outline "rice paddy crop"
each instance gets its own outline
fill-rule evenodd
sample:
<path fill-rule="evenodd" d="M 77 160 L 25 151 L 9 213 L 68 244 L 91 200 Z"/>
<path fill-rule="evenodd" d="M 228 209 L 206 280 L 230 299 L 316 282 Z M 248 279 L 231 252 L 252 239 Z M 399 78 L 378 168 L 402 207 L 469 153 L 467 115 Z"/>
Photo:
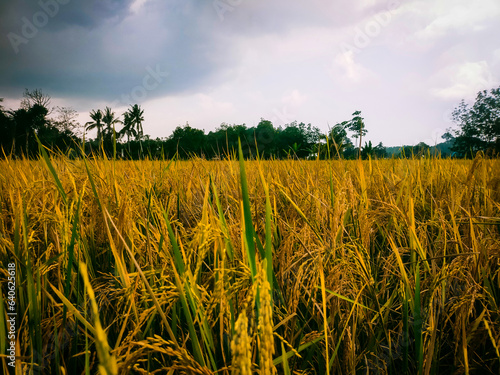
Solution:
<path fill-rule="evenodd" d="M 473 160 L 449 160 L 431 158 L 354 161 L 251 160 L 233 159 L 221 161 L 194 160 L 120 161 L 96 159 L 74 160 L 46 153 L 37 160 L 0 160 L 0 297 L 0 366 L 5 374 L 10 370 L 7 351 L 7 293 L 8 263 L 16 263 L 17 353 L 15 373 L 80 374 L 214 374 L 387 374 L 417 374 L 496 373 L 500 372 L 500 161 L 478 157 Z"/>

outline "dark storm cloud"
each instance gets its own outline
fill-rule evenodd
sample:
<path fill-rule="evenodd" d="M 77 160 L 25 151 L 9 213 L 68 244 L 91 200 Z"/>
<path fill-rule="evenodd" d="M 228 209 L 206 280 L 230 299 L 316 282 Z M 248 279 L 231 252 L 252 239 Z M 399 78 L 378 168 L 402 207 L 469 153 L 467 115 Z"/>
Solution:
<path fill-rule="evenodd" d="M 82 67 L 86 55 L 95 55 L 95 45 L 89 45 L 86 34 L 111 21 L 120 22 L 129 12 L 130 0 L 96 0 L 88 1 L 66 0 L 42 0 L 38 1 L 3 1 L 0 6 L 0 68 L 2 72 L 0 79 L 0 85 L 5 94 L 19 95 L 23 88 L 41 87 L 58 91 L 67 85 L 72 86 L 85 71 Z M 72 66 L 78 71 L 71 72 Z"/>
<path fill-rule="evenodd" d="M 95 27 L 110 18 L 119 18 L 125 16 L 128 12 L 129 7 L 133 0 L 88 0 L 84 1 L 74 0 L 52 0 L 18 1 L 6 0 L 0 6 L 0 19 L 2 26 L 2 32 L 13 32 L 22 33 L 23 18 L 27 19 L 31 22 L 37 22 L 37 16 L 41 22 L 44 16 L 40 15 L 42 13 L 46 14 L 49 21 L 43 28 L 49 30 L 59 30 L 69 25 L 77 25 L 90 28 Z"/>
<path fill-rule="evenodd" d="M 142 11 L 134 15 L 130 8 L 133 0 L 99 0 L 89 1 L 65 0 L 42 0 L 38 1 L 7 1 L 0 5 L 1 38 L 0 47 L 2 52 L 0 60 L 2 96 L 19 96 L 24 88 L 42 88 L 54 95 L 116 100 L 135 91 L 139 99 L 144 98 L 144 82 L 147 78 L 149 69 L 168 71 L 169 75 L 153 89 L 146 92 L 148 98 L 173 93 L 188 92 L 214 84 L 224 78 L 238 62 L 236 39 L 271 33 L 286 33 L 288 29 L 310 25 L 341 25 L 349 22 L 348 12 L 333 12 L 324 1 L 314 0 L 307 3 L 268 2 L 232 1 L 224 4 L 238 4 L 220 9 L 216 1 L 198 2 L 194 0 L 147 1 Z M 350 2 L 342 1 L 335 6 L 349 7 Z"/>
<path fill-rule="evenodd" d="M 231 63 L 228 53 L 223 59 L 225 45 L 215 43 L 210 33 L 210 20 L 219 22 L 210 5 L 201 7 L 189 1 L 151 2 L 147 6 L 147 11 L 134 16 L 130 10 L 131 1 L 119 1 L 115 0 L 83 2 L 71 1 L 66 4 L 62 0 L 37 3 L 18 2 L 9 6 L 2 2 L 1 33 L 0 86 L 7 95 L 19 95 L 25 87 L 32 88 L 39 87 L 51 91 L 52 95 L 86 96 L 109 100 L 129 94 L 135 88 L 142 85 L 148 74 L 148 69 L 168 71 L 170 78 L 161 83 L 154 92 L 148 92 L 150 97 L 168 92 L 182 91 L 203 83 L 217 70 L 217 65 L 222 62 Z M 47 14 L 48 21 L 44 25 L 41 13 Z"/>

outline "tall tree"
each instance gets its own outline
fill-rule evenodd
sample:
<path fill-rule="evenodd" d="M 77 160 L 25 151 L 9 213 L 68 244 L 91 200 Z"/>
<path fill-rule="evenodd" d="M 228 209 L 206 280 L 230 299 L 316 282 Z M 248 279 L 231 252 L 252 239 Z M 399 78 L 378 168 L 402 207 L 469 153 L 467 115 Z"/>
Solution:
<path fill-rule="evenodd" d="M 139 140 L 141 154 L 143 154 L 142 139 L 144 135 L 143 130 L 142 124 L 144 120 L 144 112 L 138 104 L 133 104 L 127 112 L 131 123 L 132 128 L 135 128 L 135 136 L 136 140 Z"/>
<path fill-rule="evenodd" d="M 23 94 L 23 98 L 21 102 L 21 108 L 27 110 L 31 109 L 34 105 L 38 105 L 46 108 L 49 114 L 50 114 L 52 110 L 50 107 L 51 97 L 43 92 L 41 89 L 36 89 L 32 91 L 25 89 L 25 91 Z"/>
<path fill-rule="evenodd" d="M 267 158 L 276 152 L 276 132 L 271 121 L 263 119 L 262 117 L 256 128 L 251 128 L 252 135 L 248 138 L 252 140 L 253 144 L 251 145 L 250 150 L 256 146 L 260 154 Z"/>
<path fill-rule="evenodd" d="M 25 89 L 21 103 L 21 108 L 11 113 L 14 122 L 16 137 L 24 140 L 24 152 L 27 157 L 30 153 L 30 141 L 33 141 L 35 133 L 48 125 L 47 115 L 51 112 L 50 106 L 51 97 L 43 92 L 41 89 L 36 89 L 32 91 Z"/>
<path fill-rule="evenodd" d="M 14 147 L 17 147 L 15 140 L 19 140 L 20 149 L 15 151 L 17 154 L 22 153 L 27 156 L 31 155 L 35 150 L 31 147 L 36 144 L 35 138 L 35 134 L 40 134 L 45 128 L 49 126 L 49 123 L 47 119 L 48 109 L 45 107 L 38 104 L 35 104 L 28 108 L 20 108 L 17 110 L 10 112 L 14 124 Z"/>
<path fill-rule="evenodd" d="M 77 120 L 78 114 L 76 110 L 70 107 L 61 107 L 57 106 L 56 109 L 57 113 L 57 117 L 54 123 L 58 130 L 62 132 L 70 132 L 76 135 L 80 136 L 81 134 L 80 125 Z"/>
<path fill-rule="evenodd" d="M 136 135 L 140 140 L 143 136 L 143 129 L 142 124 L 144 120 L 144 112 L 138 104 L 135 104 L 131 106 L 127 112 L 128 114 L 133 127 L 135 127 L 136 131 Z"/>
<path fill-rule="evenodd" d="M 102 112 L 99 108 L 96 112 L 96 110 L 92 110 L 90 113 L 90 118 L 91 116 L 92 121 L 86 123 L 85 126 L 86 131 L 97 129 L 97 138 L 99 145 L 101 145 L 102 139 L 102 132 L 104 123 L 103 122 L 103 114 Z"/>
<path fill-rule="evenodd" d="M 344 122 L 346 129 L 352 131 L 354 139 L 359 137 L 358 159 L 361 155 L 362 137 L 367 134 L 367 130 L 366 130 L 363 117 L 361 117 L 361 111 L 355 111 L 352 115 L 353 117 L 349 122 Z"/>
<path fill-rule="evenodd" d="M 463 99 L 457 108 L 453 111 L 452 116 L 453 121 L 460 129 L 449 129 L 443 138 L 449 140 L 453 140 L 453 145 L 452 150 L 456 152 L 459 156 L 469 156 L 473 157 L 477 151 L 483 151 L 495 154 L 500 153 L 500 87 L 490 90 L 489 92 L 485 90 L 478 93 L 474 104 L 470 107 Z"/>
<path fill-rule="evenodd" d="M 137 132 L 135 128 L 134 127 L 134 122 L 133 122 L 129 112 L 125 112 L 124 115 L 123 126 L 119 133 L 119 137 L 121 137 L 125 135 L 127 136 L 127 141 L 128 151 L 130 155 L 130 136 L 138 137 L 137 136 Z"/>
<path fill-rule="evenodd" d="M 106 127 L 105 126 L 103 137 L 108 145 L 114 144 L 114 140 L 116 136 L 116 132 L 115 125 L 122 122 L 116 116 L 110 107 L 106 107 L 103 116 L 102 120 Z"/>

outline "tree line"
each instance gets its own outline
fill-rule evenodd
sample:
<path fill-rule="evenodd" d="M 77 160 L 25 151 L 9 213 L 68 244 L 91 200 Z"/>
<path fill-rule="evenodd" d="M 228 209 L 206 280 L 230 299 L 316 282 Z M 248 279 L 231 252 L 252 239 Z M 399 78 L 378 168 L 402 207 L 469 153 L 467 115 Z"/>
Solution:
<path fill-rule="evenodd" d="M 82 154 L 125 159 L 158 158 L 182 158 L 199 157 L 209 159 L 221 159 L 236 155 L 240 138 L 245 157 L 276 158 L 318 158 L 322 159 L 333 158 L 353 159 L 382 158 L 390 156 L 383 144 L 373 145 L 371 141 L 362 143 L 367 131 L 361 111 L 354 111 L 351 119 L 334 125 L 326 134 L 310 124 L 295 121 L 283 126 L 274 126 L 271 121 L 262 118 L 256 126 L 249 127 L 245 124 L 231 124 L 223 123 L 213 131 L 208 132 L 186 125 L 176 127 L 169 137 L 153 139 L 144 132 L 144 110 L 137 104 L 131 105 L 124 114 L 118 116 L 110 107 L 90 111 L 91 121 L 83 125 L 78 124 L 76 111 L 68 107 L 50 107 L 51 98 L 41 90 L 25 91 L 18 110 L 7 110 L 0 104 L 0 145 L 3 155 L 37 157 L 39 150 L 38 140 L 45 146 L 76 158 Z M 471 106 L 462 101 L 453 113 L 453 120 L 458 128 L 449 130 L 443 137 L 450 146 L 450 154 L 441 156 L 472 157 L 479 151 L 496 156 L 500 151 L 500 88 L 478 93 L 475 103 Z M 423 143 L 400 150 L 397 156 L 406 157 L 430 155 L 431 147 Z M 87 138 L 88 132 L 97 132 L 95 138 Z"/>

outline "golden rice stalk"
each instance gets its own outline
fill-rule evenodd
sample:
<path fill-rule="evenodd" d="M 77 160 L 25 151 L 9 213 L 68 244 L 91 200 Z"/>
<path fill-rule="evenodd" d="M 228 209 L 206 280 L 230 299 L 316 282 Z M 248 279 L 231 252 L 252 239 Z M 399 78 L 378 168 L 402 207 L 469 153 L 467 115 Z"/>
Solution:
<path fill-rule="evenodd" d="M 251 375 L 251 351 L 250 338 L 247 331 L 248 327 L 247 319 L 245 311 L 243 311 L 238 318 L 235 325 L 235 331 L 233 339 L 231 343 L 232 359 L 232 375 Z"/>
<path fill-rule="evenodd" d="M 94 320 L 94 324 L 96 333 L 95 342 L 99 359 L 99 373 L 102 375 L 116 375 L 118 372 L 116 360 L 114 356 L 110 352 L 110 348 L 107 340 L 107 336 L 100 322 L 99 315 L 99 309 L 96 301 L 94 292 L 89 280 L 86 263 L 80 262 L 80 272 L 90 299 Z"/>
<path fill-rule="evenodd" d="M 274 344 L 272 310 L 271 299 L 270 290 L 271 292 L 270 284 L 266 277 L 265 271 L 267 267 L 263 266 L 260 271 L 258 276 L 260 289 L 259 301 L 260 305 L 258 328 L 260 344 L 259 351 L 260 375 L 272 375 L 275 371 L 273 364 Z"/>

